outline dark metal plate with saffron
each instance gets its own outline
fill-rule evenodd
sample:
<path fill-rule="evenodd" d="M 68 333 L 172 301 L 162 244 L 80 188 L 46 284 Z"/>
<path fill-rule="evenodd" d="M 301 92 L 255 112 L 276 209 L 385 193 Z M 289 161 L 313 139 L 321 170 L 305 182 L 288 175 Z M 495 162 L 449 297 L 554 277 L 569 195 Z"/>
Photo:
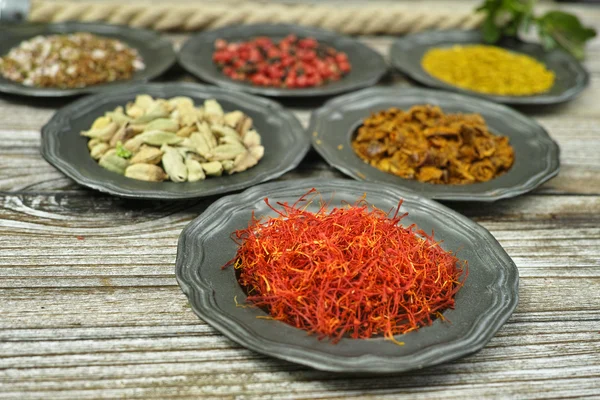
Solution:
<path fill-rule="evenodd" d="M 171 83 L 167 84 L 147 84 L 131 87 L 106 94 L 99 94 L 80 99 L 60 109 L 42 129 L 42 155 L 48 162 L 81 185 L 115 195 L 129 198 L 166 200 L 204 197 L 239 190 L 275 178 L 296 167 L 309 149 L 310 143 L 300 123 L 291 112 L 287 111 L 276 102 L 247 94 L 237 93 L 221 88 L 189 83 Z M 254 126 L 260 134 L 266 152 L 257 165 L 243 172 L 219 177 L 209 177 L 204 181 L 179 183 L 171 182 L 148 182 L 132 179 L 104 169 L 90 155 L 87 146 L 87 138 L 80 136 L 80 131 L 88 129 L 96 118 L 108 111 L 134 100 L 137 94 L 148 94 L 154 97 L 167 98 L 178 96 L 190 96 L 198 105 L 207 99 L 214 98 L 220 103 L 225 111 L 241 110 L 253 119 Z"/>
<path fill-rule="evenodd" d="M 183 67 L 200 79 L 223 87 L 255 94 L 274 97 L 297 97 L 330 96 L 374 85 L 387 72 L 387 66 L 382 56 L 374 50 L 354 39 L 330 31 L 294 25 L 280 24 L 258 24 L 256 25 L 237 25 L 204 32 L 193 36 L 186 41 L 178 54 L 178 60 Z M 340 51 L 346 52 L 352 67 L 351 72 L 339 80 L 317 87 L 292 89 L 255 86 L 249 83 L 235 81 L 223 74 L 212 61 L 215 40 L 220 38 L 229 41 L 245 41 L 258 36 L 268 36 L 275 40 L 282 39 L 289 34 L 294 34 L 301 38 L 309 36 Z"/>
<path fill-rule="evenodd" d="M 126 26 L 91 23 L 66 22 L 53 24 L 19 24 L 0 26 L 0 56 L 7 54 L 11 48 L 16 47 L 23 41 L 39 35 L 66 34 L 80 32 L 86 32 L 119 40 L 138 50 L 145 65 L 145 69 L 135 72 L 132 79 L 113 82 L 72 89 L 46 88 L 25 85 L 5 79 L 0 76 L 0 92 L 26 96 L 43 97 L 58 97 L 78 95 L 88 93 L 109 92 L 113 90 L 145 82 L 155 78 L 159 76 L 170 68 L 176 60 L 176 56 L 170 41 L 155 32 L 142 29 L 131 28 Z"/>
<path fill-rule="evenodd" d="M 327 102 L 312 114 L 309 131 L 312 135 L 313 147 L 329 164 L 354 179 L 387 183 L 413 190 L 423 196 L 440 200 L 463 201 L 494 201 L 519 195 L 532 190 L 559 173 L 559 147 L 542 127 L 532 119 L 506 106 L 470 96 L 434 90 L 404 87 L 405 88 L 372 88 L 338 97 Z M 394 107 L 406 110 L 413 106 L 425 104 L 439 105 L 445 113 L 478 113 L 483 116 L 492 134 L 508 136 L 515 153 L 515 160 L 511 169 L 504 174 L 486 182 L 462 185 L 449 185 L 425 183 L 414 180 L 406 179 L 382 171 L 364 162 L 352 149 L 351 141 L 364 119 L 372 113 Z"/>
<path fill-rule="evenodd" d="M 249 189 L 240 194 L 223 197 L 208 207 L 206 211 L 184 228 L 179 240 L 176 264 L 176 276 L 182 290 L 188 297 L 193 310 L 198 316 L 235 342 L 255 351 L 278 358 L 306 365 L 317 369 L 342 372 L 391 373 L 423 368 L 455 359 L 482 349 L 511 315 L 518 302 L 518 271 L 514 263 L 500 245 L 486 229 L 456 212 L 436 202 L 392 186 L 348 180 L 333 180 L 309 179 L 264 184 Z M 267 196 L 271 202 L 294 202 L 314 186 L 332 207 L 354 202 L 366 194 L 366 201 L 383 210 L 394 210 L 400 199 L 404 200 L 401 211 L 410 213 L 402 221 L 403 225 L 414 223 L 426 232 L 435 231 L 436 240 L 443 240 L 441 246 L 447 250 L 458 251 L 458 256 L 468 261 L 469 273 L 464 285 L 456 295 L 455 309 L 443 311 L 443 316 L 452 323 L 437 320 L 431 325 L 394 338 L 405 343 L 402 347 L 382 337 L 367 339 L 344 338 L 336 344 L 279 321 L 256 318 L 269 315 L 258 307 L 236 307 L 234 297 L 240 303 L 244 303 L 246 294 L 237 281 L 234 267 L 220 268 L 235 256 L 238 247 L 230 238 L 232 231 L 247 228 L 253 210 L 257 216 L 275 216 L 262 200 Z M 320 202 L 316 201 L 309 205 L 308 210 L 316 212 Z"/>
<path fill-rule="evenodd" d="M 483 44 L 482 35 L 477 31 L 451 31 L 432 31 L 406 36 L 395 41 L 391 48 L 390 58 L 393 66 L 416 81 L 427 86 L 478 96 L 497 102 L 511 104 L 536 105 L 560 103 L 571 99 L 578 95 L 589 83 L 589 74 L 579 62 L 569 54 L 561 50 L 554 50 L 547 52 L 539 45 L 516 40 L 506 39 L 495 45 L 503 48 L 530 56 L 545 64 L 547 68 L 553 71 L 556 77 L 554 85 L 548 92 L 529 96 L 506 96 L 486 94 L 460 88 L 442 81 L 432 76 L 422 68 L 421 63 L 422 58 L 429 49 L 441 47 L 450 47 L 454 45 Z"/>

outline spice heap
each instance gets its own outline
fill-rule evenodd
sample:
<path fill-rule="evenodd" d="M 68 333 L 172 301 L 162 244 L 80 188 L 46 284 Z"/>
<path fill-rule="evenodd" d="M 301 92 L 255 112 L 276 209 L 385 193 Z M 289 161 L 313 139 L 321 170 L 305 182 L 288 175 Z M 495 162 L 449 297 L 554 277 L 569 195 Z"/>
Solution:
<path fill-rule="evenodd" d="M 484 119 L 478 114 L 444 114 L 438 106 L 420 105 L 411 108 L 408 112 L 395 108 L 378 112 L 365 119 L 352 143 L 353 149 L 364 161 L 381 170 L 408 179 L 415 179 L 419 181 L 438 184 L 467 184 L 491 180 L 511 168 L 514 160 L 514 152 L 507 137 L 490 133 Z"/>
<path fill-rule="evenodd" d="M 453 253 L 443 250 L 433 238 L 421 231 L 414 232 L 414 226 L 402 227 L 399 223 L 406 214 L 399 215 L 400 204 L 392 217 L 377 208 L 369 208 L 364 200 L 342 208 L 335 208 L 329 212 L 324 204 L 315 214 L 299 206 L 316 189 L 312 189 L 293 205 L 278 203 L 279 209 L 267 204 L 278 216 L 263 222 L 253 216 L 248 228 L 233 233 L 239 245 L 234 265 L 240 272 L 238 281 L 248 292 L 247 301 L 257 306 L 266 308 L 272 318 L 323 337 L 331 337 L 335 343 L 346 335 L 355 338 L 368 338 L 381 334 L 395 342 L 394 335 L 406 333 L 431 324 L 435 318 L 443 319 L 442 312 L 455 304 L 454 296 L 463 284 L 461 278 L 466 262 L 460 261 Z"/>
<path fill-rule="evenodd" d="M 516 96 L 524 96 L 547 92 L 554 85 L 555 75 L 540 62 L 529 56 L 508 51 L 498 47 L 486 45 L 475 45 L 461 46 L 457 45 L 449 48 L 437 48 L 429 50 L 423 57 L 421 62 L 424 69 L 432 76 L 454 86 L 477 92 L 497 95 Z"/>
<path fill-rule="evenodd" d="M 329 82 L 339 80 L 351 70 L 347 55 L 321 43 L 311 37 L 299 39 L 294 35 L 289 35 L 277 43 L 266 37 L 258 37 L 246 42 L 235 42 L 229 43 L 222 39 L 216 40 L 213 60 L 225 75 L 235 80 L 248 81 L 257 86 L 263 86 L 293 88 L 304 88 L 324 85 Z"/>
<path fill-rule="evenodd" d="M 224 172 L 230 174 L 243 171 L 256 165 L 264 154 L 261 138 L 257 131 L 252 128 L 253 123 L 252 119 L 240 111 L 224 112 L 220 104 L 214 99 L 206 100 L 202 107 L 197 108 L 190 97 L 176 97 L 169 99 L 155 99 L 145 94 L 136 96 L 135 102 L 128 103 L 124 109 L 120 106 L 101 117 L 97 118 L 89 130 L 80 133 L 89 138 L 88 147 L 92 156 L 104 168 L 134 179 L 149 181 L 161 181 L 169 179 L 175 182 L 192 182 L 203 180 L 208 176 L 221 176 Z"/>
<path fill-rule="evenodd" d="M 118 40 L 101 37 L 88 33 L 75 33 L 46 36 L 38 36 L 23 42 L 17 47 L 11 49 L 9 53 L 0 59 L 0 72 L 4 78 L 30 86 L 54 88 L 77 88 L 120 80 L 130 79 L 135 71 L 142 70 L 145 66 L 137 51 Z"/>

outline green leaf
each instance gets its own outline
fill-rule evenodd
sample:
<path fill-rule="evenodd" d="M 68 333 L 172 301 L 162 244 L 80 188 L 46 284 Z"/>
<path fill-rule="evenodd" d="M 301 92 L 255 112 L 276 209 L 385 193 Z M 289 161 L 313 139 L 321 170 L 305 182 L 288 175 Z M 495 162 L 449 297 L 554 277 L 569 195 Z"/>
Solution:
<path fill-rule="evenodd" d="M 540 33 L 540 40 L 542 45 L 546 51 L 550 50 L 558 46 L 557 45 L 557 44 L 553 37 L 545 33 Z"/>
<path fill-rule="evenodd" d="M 528 14 L 524 15 L 521 21 L 521 30 L 524 32 L 528 32 L 533 24 L 534 22 L 534 18 L 532 12 Z"/>
<path fill-rule="evenodd" d="M 116 147 L 116 155 L 119 157 L 126 159 L 130 158 L 132 156 L 132 152 L 127 149 L 123 147 L 123 145 L 121 141 L 118 141 Z"/>
<path fill-rule="evenodd" d="M 482 31 L 483 37 L 485 42 L 489 43 L 493 43 L 497 42 L 500 38 L 502 34 L 501 29 L 494 23 L 495 22 L 488 17 L 484 22 L 482 26 Z"/>
<path fill-rule="evenodd" d="M 550 11 L 537 20 L 542 40 L 546 48 L 552 48 L 557 46 L 569 52 L 579 59 L 584 58 L 584 50 L 585 42 L 596 36 L 596 31 L 590 28 L 584 27 L 575 15 L 559 11 Z M 552 42 L 547 38 L 552 38 Z"/>
<path fill-rule="evenodd" d="M 522 28 L 528 26 L 523 25 L 523 21 L 531 20 L 533 0 L 486 0 L 476 9 L 485 13 L 486 17 L 481 28 L 485 42 L 492 43 L 498 41 L 502 35 L 511 36 L 516 36 Z"/>
<path fill-rule="evenodd" d="M 482 4 L 480 4 L 480 6 L 476 8 L 476 11 L 492 12 L 492 13 L 498 8 L 501 6 L 502 0 L 484 0 Z"/>
<path fill-rule="evenodd" d="M 533 24 L 537 25 L 541 44 L 548 50 L 559 47 L 569 52 L 579 59 L 583 58 L 585 43 L 596 35 L 596 30 L 584 27 L 576 16 L 560 11 L 551 11 L 538 18 L 533 15 L 533 7 L 536 0 L 484 0 L 476 10 L 485 13 L 485 18 L 481 28 L 482 34 L 485 42 L 492 43 L 496 42 L 503 36 L 517 36 L 521 32 L 527 32 Z"/>

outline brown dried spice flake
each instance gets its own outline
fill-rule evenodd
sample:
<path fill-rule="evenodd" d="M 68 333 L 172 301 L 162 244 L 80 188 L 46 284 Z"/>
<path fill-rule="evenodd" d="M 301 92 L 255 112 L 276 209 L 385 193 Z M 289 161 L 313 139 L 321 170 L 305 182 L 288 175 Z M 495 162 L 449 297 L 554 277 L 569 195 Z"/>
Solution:
<path fill-rule="evenodd" d="M 378 112 L 365 119 L 352 143 L 353 149 L 364 161 L 381 170 L 404 178 L 438 184 L 466 184 L 488 181 L 508 171 L 514 163 L 514 153 L 507 136 L 500 136 L 490 133 L 483 117 L 478 114 L 444 114 L 439 107 L 428 105 L 419 105 L 411 108 L 408 112 L 395 108 Z"/>

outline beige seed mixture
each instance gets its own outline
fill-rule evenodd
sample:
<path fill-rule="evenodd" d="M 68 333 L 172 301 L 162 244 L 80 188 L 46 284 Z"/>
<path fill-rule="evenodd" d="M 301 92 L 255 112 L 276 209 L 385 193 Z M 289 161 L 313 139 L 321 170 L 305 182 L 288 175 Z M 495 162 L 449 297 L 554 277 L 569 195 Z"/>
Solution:
<path fill-rule="evenodd" d="M 0 73 L 6 79 L 28 86 L 51 88 L 77 88 L 115 81 L 130 79 L 136 71 L 144 69 L 145 65 L 137 50 L 132 48 L 120 41 L 103 37 L 88 33 L 59 34 L 58 35 L 40 36 L 21 42 L 19 46 L 11 49 L 8 54 L 0 58 Z"/>

